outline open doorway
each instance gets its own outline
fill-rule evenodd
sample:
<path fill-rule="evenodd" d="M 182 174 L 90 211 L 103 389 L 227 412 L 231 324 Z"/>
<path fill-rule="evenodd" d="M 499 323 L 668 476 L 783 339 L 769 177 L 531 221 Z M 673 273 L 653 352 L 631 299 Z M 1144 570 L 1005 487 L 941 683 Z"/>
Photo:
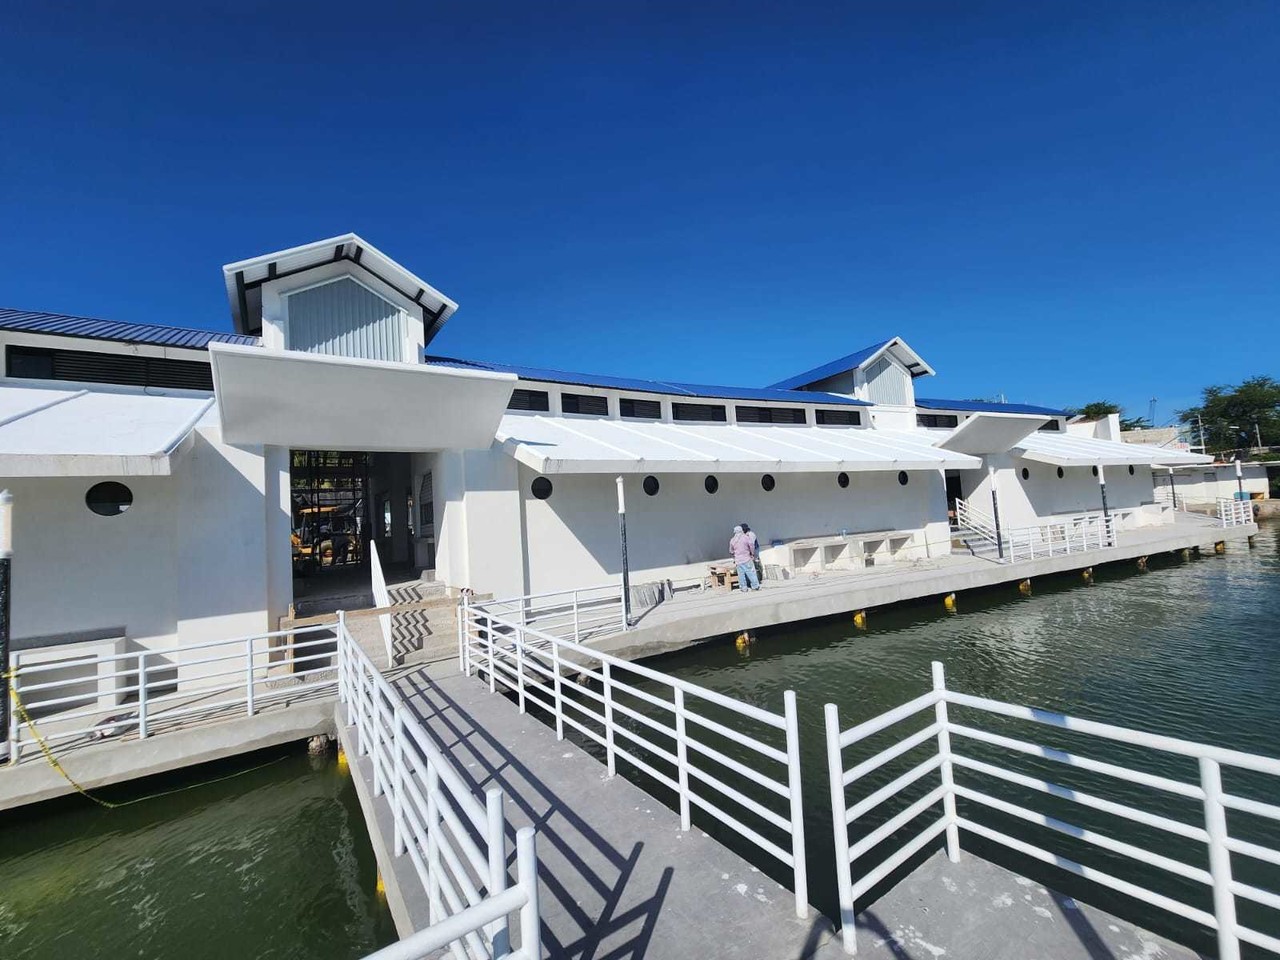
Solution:
<path fill-rule="evenodd" d="M 961 478 L 959 471 L 946 471 L 944 475 L 947 503 L 948 517 L 954 524 L 956 508 L 956 501 L 963 498 Z"/>

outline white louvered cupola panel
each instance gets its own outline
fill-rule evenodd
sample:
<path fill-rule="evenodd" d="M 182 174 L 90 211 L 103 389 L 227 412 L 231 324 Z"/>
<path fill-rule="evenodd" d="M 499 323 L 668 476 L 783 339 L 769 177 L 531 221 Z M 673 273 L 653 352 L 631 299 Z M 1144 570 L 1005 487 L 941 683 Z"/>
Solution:
<path fill-rule="evenodd" d="M 404 361 L 407 319 L 403 311 L 352 278 L 345 277 L 289 294 L 287 311 L 287 348 L 299 351 L 386 361 Z"/>
<path fill-rule="evenodd" d="M 887 357 L 882 357 L 866 368 L 866 399 L 876 404 L 895 405 L 908 405 L 913 403 L 910 376 L 900 367 Z"/>

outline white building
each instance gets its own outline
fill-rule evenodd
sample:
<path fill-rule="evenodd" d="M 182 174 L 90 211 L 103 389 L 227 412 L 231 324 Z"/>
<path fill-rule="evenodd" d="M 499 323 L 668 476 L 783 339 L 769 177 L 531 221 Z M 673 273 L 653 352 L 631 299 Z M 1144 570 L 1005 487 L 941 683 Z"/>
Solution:
<path fill-rule="evenodd" d="M 746 519 L 766 545 L 837 534 L 884 534 L 877 563 L 938 556 L 953 550 L 949 519 L 958 499 L 1012 529 L 1102 510 L 1105 506 L 1123 527 L 1172 522 L 1154 490 L 1167 465 L 1199 464 L 1208 458 L 1120 442 L 1103 428 L 1068 426 L 1063 412 L 1039 407 L 920 398 L 915 384 L 934 369 L 897 337 L 769 387 L 728 387 L 592 376 L 427 356 L 423 352 L 457 304 L 358 237 L 348 235 L 227 265 L 224 271 L 235 335 L 0 309 L 0 483 L 15 495 L 13 630 L 19 648 L 78 641 L 158 648 L 272 629 L 294 601 L 299 553 L 290 533 L 308 523 L 328 524 L 320 566 L 364 563 L 362 540 L 372 535 L 387 563 L 428 568 L 449 588 L 507 595 L 616 583 L 620 568 L 615 477 L 624 478 L 633 582 L 702 577 L 708 562 L 725 556 L 731 527 Z M 306 451 L 343 451 L 343 458 L 309 456 Z"/>

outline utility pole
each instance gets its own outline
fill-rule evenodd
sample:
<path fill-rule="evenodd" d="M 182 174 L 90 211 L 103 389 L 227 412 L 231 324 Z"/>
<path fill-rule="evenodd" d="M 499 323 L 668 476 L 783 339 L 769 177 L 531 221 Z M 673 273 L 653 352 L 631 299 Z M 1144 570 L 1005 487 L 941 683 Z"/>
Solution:
<path fill-rule="evenodd" d="M 622 559 L 622 627 L 625 630 L 629 628 L 631 616 L 631 609 L 629 583 L 629 573 L 623 476 L 617 476 L 616 480 L 620 536 Z"/>
<path fill-rule="evenodd" d="M 1262 444 L 1260 432 L 1259 422 L 1256 417 L 1253 422 L 1255 429 L 1255 436 L 1257 449 L 1261 450 L 1263 446 Z"/>

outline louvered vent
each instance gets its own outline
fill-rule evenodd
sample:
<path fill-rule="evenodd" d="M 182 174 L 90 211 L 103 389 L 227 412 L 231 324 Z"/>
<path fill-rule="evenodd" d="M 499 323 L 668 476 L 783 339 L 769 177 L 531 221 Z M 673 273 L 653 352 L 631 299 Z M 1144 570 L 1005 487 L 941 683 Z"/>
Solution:
<path fill-rule="evenodd" d="M 629 398 L 624 397 L 619 400 L 619 415 L 624 418 L 657 420 L 661 418 L 661 409 L 660 402 L 656 400 Z"/>
<path fill-rule="evenodd" d="M 758 423 L 803 424 L 807 422 L 805 410 L 801 408 L 791 408 L 748 406 L 736 406 L 736 413 L 737 421 L 741 423 Z"/>
<path fill-rule="evenodd" d="M 211 391 L 213 387 L 209 363 L 123 354 L 11 346 L 7 348 L 7 375 L 14 378 L 39 379 Z"/>
<path fill-rule="evenodd" d="M 859 411 L 849 410 L 841 410 L 819 409 L 816 413 L 816 422 L 821 425 L 837 425 L 852 426 L 861 424 L 861 416 Z"/>
<path fill-rule="evenodd" d="M 562 412 L 566 414 L 582 414 L 604 416 L 608 416 L 608 408 L 607 397 L 601 396 L 565 393 L 561 394 Z"/>
<path fill-rule="evenodd" d="M 683 421 L 706 422 L 726 422 L 727 416 L 725 407 L 721 405 L 673 402 L 672 407 L 672 416 L 674 420 Z"/>
<path fill-rule="evenodd" d="M 524 389 L 515 389 L 506 409 L 522 411 L 549 411 L 549 392 Z"/>

